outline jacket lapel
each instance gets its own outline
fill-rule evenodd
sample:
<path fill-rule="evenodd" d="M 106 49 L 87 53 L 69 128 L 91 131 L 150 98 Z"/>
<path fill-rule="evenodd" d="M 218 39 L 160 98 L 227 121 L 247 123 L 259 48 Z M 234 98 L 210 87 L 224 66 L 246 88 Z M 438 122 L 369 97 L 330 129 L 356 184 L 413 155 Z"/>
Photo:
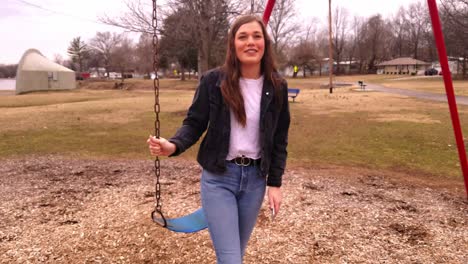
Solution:
<path fill-rule="evenodd" d="M 271 101 L 274 96 L 274 91 L 273 86 L 270 81 L 264 81 L 263 87 L 262 90 L 260 116 L 260 128 L 263 128 L 265 114 Z"/>

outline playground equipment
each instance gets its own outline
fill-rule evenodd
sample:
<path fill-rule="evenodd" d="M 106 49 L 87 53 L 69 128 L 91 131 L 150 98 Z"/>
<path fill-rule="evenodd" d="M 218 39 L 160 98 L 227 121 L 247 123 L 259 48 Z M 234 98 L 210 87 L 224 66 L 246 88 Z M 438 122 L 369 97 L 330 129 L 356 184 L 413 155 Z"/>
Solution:
<path fill-rule="evenodd" d="M 152 221 L 163 227 L 175 232 L 191 233 L 199 231 L 207 228 L 207 222 L 204 214 L 203 207 L 190 214 L 179 218 L 166 218 L 162 212 L 161 197 L 160 170 L 160 162 L 159 157 L 156 157 L 154 162 L 156 182 L 155 189 L 155 198 L 156 202 L 155 207 L 151 215 Z M 156 33 L 157 27 L 157 15 L 156 0 L 152 0 L 153 6 L 152 22 L 153 34 L 153 69 L 156 74 L 158 72 L 159 62 L 159 56 L 157 49 L 158 37 Z M 154 110 L 155 114 L 155 135 L 158 139 L 160 136 L 160 124 L 159 115 L 160 111 L 159 96 L 159 76 L 156 75 L 153 81 L 153 83 L 155 98 Z M 269 0 L 267 3 L 263 18 L 264 23 L 267 24 L 273 8 L 275 0 Z"/>

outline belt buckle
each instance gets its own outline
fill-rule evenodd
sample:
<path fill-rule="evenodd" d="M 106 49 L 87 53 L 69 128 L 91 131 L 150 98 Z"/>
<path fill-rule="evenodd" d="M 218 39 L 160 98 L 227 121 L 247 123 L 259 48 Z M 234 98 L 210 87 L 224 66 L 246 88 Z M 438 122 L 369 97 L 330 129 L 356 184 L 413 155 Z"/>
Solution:
<path fill-rule="evenodd" d="M 242 156 L 244 157 L 242 157 L 242 162 L 244 166 L 250 166 L 251 164 L 251 159 L 247 157 Z"/>
<path fill-rule="evenodd" d="M 240 166 L 244 166 L 244 167 L 252 165 L 251 164 L 251 159 L 247 157 L 243 156 L 239 157 L 236 157 L 235 160 L 234 159 L 236 165 Z"/>

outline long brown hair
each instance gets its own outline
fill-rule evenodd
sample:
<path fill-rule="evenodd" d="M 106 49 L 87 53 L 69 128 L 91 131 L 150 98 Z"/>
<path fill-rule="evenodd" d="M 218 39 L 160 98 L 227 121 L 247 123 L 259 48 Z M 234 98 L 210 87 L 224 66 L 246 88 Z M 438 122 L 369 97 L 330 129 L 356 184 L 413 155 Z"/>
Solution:
<path fill-rule="evenodd" d="M 221 85 L 221 91 L 225 101 L 233 112 L 238 122 L 245 127 L 246 123 L 246 116 L 244 102 L 239 86 L 239 79 L 241 74 L 240 69 L 240 62 L 236 55 L 235 40 L 236 33 L 242 25 L 255 21 L 260 25 L 264 38 L 265 43 L 264 54 L 261 60 L 261 72 L 264 76 L 264 82 L 270 82 L 273 84 L 275 91 L 275 97 L 278 102 L 281 102 L 280 84 L 282 80 L 277 73 L 276 67 L 271 46 L 271 40 L 267 33 L 265 25 L 259 17 L 252 15 L 245 15 L 236 19 L 229 30 L 225 63 L 222 68 L 225 75 L 225 77 Z"/>

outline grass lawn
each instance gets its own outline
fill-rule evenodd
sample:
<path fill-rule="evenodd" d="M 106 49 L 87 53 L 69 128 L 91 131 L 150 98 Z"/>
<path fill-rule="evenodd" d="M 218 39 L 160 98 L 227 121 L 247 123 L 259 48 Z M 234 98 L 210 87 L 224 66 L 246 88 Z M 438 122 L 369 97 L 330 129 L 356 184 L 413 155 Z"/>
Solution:
<path fill-rule="evenodd" d="M 373 92 L 357 92 L 349 88 L 338 88 L 331 96 L 326 89 L 315 89 L 311 86 L 326 82 L 327 78 L 299 79 L 288 79 L 289 85 L 304 89 L 291 106 L 292 122 L 289 143 L 289 162 L 292 166 L 307 164 L 324 165 L 328 164 L 360 166 L 372 168 L 408 171 L 444 178 L 460 177 L 461 173 L 448 110 L 444 103 L 421 101 L 400 96 Z M 145 143 L 147 136 L 154 131 L 153 93 L 150 89 L 152 81 L 126 81 L 131 90 L 102 90 L 102 83 L 85 84 L 92 89 L 78 89 L 73 91 L 32 93 L 19 96 L 0 96 L 0 137 L 0 157 L 21 156 L 31 154 L 55 154 L 79 156 L 94 158 L 110 158 L 141 159 L 150 158 Z M 170 137 L 181 123 L 193 96 L 197 81 L 161 80 L 161 136 Z M 348 77 L 350 81 L 363 80 L 387 83 L 386 76 L 359 76 Z M 459 106 L 462 125 L 468 123 L 468 107 Z M 196 158 L 197 146 L 182 155 L 188 158 Z M 426 83 L 421 80 L 416 82 L 431 86 L 432 80 Z"/>

